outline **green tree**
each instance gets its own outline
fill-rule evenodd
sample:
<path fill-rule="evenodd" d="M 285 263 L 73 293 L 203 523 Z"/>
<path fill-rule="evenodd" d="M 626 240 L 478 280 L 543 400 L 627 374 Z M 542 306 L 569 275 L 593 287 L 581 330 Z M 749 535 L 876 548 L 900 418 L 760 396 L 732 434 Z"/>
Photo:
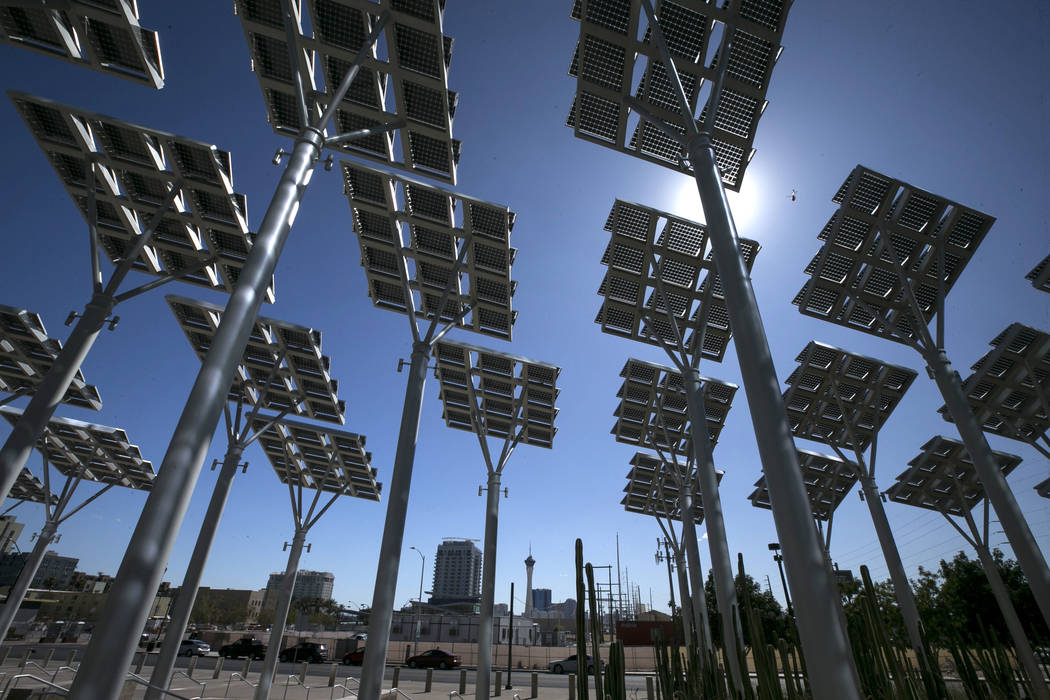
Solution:
<path fill-rule="evenodd" d="M 747 573 L 735 577 L 735 585 L 738 602 L 746 593 L 750 595 L 752 608 L 760 619 L 764 635 L 767 641 L 778 639 L 790 639 L 792 623 L 772 593 L 764 589 Z M 714 588 L 713 574 L 710 570 L 704 587 L 713 643 L 722 645 L 722 635 L 721 618 L 718 612 Z M 741 618 L 744 645 L 751 646 L 750 631 Z"/>

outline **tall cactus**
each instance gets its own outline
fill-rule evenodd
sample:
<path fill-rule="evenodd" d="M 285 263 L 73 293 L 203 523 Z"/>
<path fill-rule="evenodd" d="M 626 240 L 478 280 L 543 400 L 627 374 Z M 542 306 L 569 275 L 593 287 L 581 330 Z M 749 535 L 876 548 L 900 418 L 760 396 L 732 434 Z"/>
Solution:
<path fill-rule="evenodd" d="M 586 658 L 586 645 L 585 602 L 586 596 L 583 575 L 583 547 L 582 540 L 577 538 L 575 544 L 576 582 L 576 593 L 577 597 L 576 614 L 577 673 L 576 677 L 577 689 L 577 699 L 582 700 L 589 700 L 587 676 L 585 664 L 581 665 L 580 660 Z"/>
<path fill-rule="evenodd" d="M 595 689 L 598 700 L 604 700 L 605 696 L 602 688 L 600 651 L 601 635 L 601 622 L 597 607 L 596 590 L 592 564 L 586 563 L 586 570 L 588 589 L 588 600 L 591 619 L 591 632 L 593 651 L 593 668 Z M 578 655 L 577 660 L 578 669 L 586 669 L 586 656 L 582 660 Z"/>
<path fill-rule="evenodd" d="M 625 668 L 624 649 L 623 643 L 618 640 L 610 645 L 608 662 L 604 676 L 604 688 L 607 700 L 626 700 Z"/>

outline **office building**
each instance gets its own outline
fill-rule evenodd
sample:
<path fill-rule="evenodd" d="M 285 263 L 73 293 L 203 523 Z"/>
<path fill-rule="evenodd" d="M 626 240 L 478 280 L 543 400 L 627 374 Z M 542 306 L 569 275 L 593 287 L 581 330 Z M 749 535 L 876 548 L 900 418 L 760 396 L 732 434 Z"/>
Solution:
<path fill-rule="evenodd" d="M 480 597 L 482 553 L 472 540 L 448 539 L 438 546 L 435 557 L 433 587 L 429 602 L 433 605 L 444 605 L 463 602 L 476 602 Z"/>

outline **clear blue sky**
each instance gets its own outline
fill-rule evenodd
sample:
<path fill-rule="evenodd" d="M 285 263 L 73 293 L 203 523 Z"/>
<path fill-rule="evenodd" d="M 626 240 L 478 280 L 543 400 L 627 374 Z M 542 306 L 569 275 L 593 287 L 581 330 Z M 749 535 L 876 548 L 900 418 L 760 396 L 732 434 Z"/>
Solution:
<path fill-rule="evenodd" d="M 998 221 L 948 299 L 948 353 L 963 376 L 996 334 L 1014 320 L 1050 330 L 1050 298 L 1022 278 L 1050 249 L 1046 205 L 1049 154 L 1045 132 L 1048 11 L 1043 2 L 1011 2 L 990 13 L 987 3 L 841 2 L 797 2 L 790 17 L 742 195 L 731 197 L 741 234 L 762 243 L 752 275 L 781 381 L 791 372 L 797 354 L 811 338 L 920 370 L 920 376 L 881 434 L 877 479 L 885 489 L 932 434 L 956 435 L 934 411 L 942 404 L 913 350 L 804 317 L 789 302 L 806 280 L 802 270 L 818 249 L 817 234 L 835 209 L 829 199 L 856 163 L 865 165 L 995 216 Z M 506 601 L 512 579 L 522 600 L 525 558 L 531 543 L 537 587 L 552 588 L 554 601 L 573 596 L 573 540 L 581 536 L 589 562 L 615 565 L 615 538 L 620 537 L 621 561 L 646 602 L 666 610 L 666 572 L 652 560 L 659 528 L 649 518 L 625 513 L 619 503 L 633 450 L 610 437 L 621 366 L 629 356 L 665 363 L 659 349 L 603 335 L 596 324 L 606 215 L 617 197 L 702 220 L 691 179 L 577 139 L 564 124 L 575 86 L 567 71 L 578 32 L 569 0 L 522 2 L 449 2 L 445 29 L 455 40 L 449 86 L 461 94 L 453 131 L 464 143 L 457 190 L 509 206 L 519 214 L 513 236 L 518 317 L 512 345 L 461 331 L 451 337 L 560 365 L 562 389 L 554 450 L 519 447 L 504 476 L 511 498 L 502 501 L 496 600 Z M 3 86 L 215 144 L 232 153 L 235 188 L 247 195 L 250 225 L 257 227 L 280 173 L 269 160 L 289 140 L 272 134 L 232 2 L 141 0 L 142 23 L 160 32 L 167 79 L 159 92 L 8 46 L 0 46 Z M 263 314 L 320 329 L 348 410 L 347 429 L 366 435 L 381 482 L 389 481 L 405 382 L 395 367 L 411 350 L 407 318 L 371 307 L 338 171 L 317 171 L 277 270 L 277 302 Z M 5 214 L 0 303 L 39 312 L 51 333 L 64 340 L 66 313 L 82 309 L 90 290 L 86 225 L 9 102 L 0 103 L 0 142 L 6 165 L 0 205 Z M 124 428 L 146 457 L 159 464 L 199 365 L 161 296 L 173 292 L 224 304 L 223 296 L 178 283 L 121 305 L 118 330 L 104 332 L 83 367 L 88 380 L 101 388 L 104 405 L 99 414 L 63 406 L 60 415 Z M 433 379 L 426 394 L 396 602 L 416 597 L 421 564 L 411 545 L 427 554 L 424 588 L 431 587 L 433 552 L 443 537 L 483 538 L 484 499 L 476 495 L 485 467 L 474 435 L 445 428 Z M 259 448 L 251 447 L 249 474 L 238 476 L 203 583 L 213 587 L 259 588 L 286 563 L 280 546 L 293 535 L 288 497 Z M 765 544 L 777 540 L 770 512 L 753 509 L 746 499 L 761 470 L 742 390 L 716 450 L 730 549 L 742 553 L 755 579 L 778 578 Z M 349 499 L 334 506 L 313 531 L 301 568 L 333 571 L 337 601 L 370 604 L 385 505 Z M 145 497 L 142 493 L 110 493 L 68 522 L 56 551 L 80 558 L 80 570 L 115 572 Z M 938 514 L 887 504 L 909 575 L 965 546 Z M 887 576 L 865 506 L 852 494 L 837 512 L 831 555 L 846 569 L 868 563 L 878 579 Z M 1025 457 L 1010 482 L 1045 553 L 1050 553 L 1050 504 L 1031 488 L 1050 473 L 1047 462 L 1023 444 L 991 436 L 992 446 Z M 214 479 L 205 467 L 165 576 L 180 583 Z M 721 365 L 704 364 L 704 375 L 741 383 L 733 349 Z M 40 524 L 39 508 L 21 506 L 23 550 Z M 226 439 L 218 432 L 209 459 L 222 457 Z"/>

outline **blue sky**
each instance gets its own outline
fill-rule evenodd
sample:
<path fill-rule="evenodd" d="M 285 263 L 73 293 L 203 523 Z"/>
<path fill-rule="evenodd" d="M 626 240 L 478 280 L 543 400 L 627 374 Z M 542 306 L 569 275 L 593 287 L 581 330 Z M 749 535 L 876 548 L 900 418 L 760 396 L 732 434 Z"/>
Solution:
<path fill-rule="evenodd" d="M 793 7 L 742 193 L 730 197 L 741 235 L 762 243 L 752 276 L 781 382 L 792 371 L 797 354 L 811 338 L 916 369 L 919 377 L 882 432 L 876 478 L 885 489 L 931 435 L 957 435 L 935 412 L 942 402 L 912 349 L 801 316 L 789 302 L 806 280 L 802 270 L 819 247 L 816 236 L 834 210 L 831 195 L 858 162 L 997 217 L 997 222 L 947 300 L 948 353 L 963 377 L 996 334 L 1014 320 L 1050 330 L 1050 297 L 1033 289 L 1023 276 L 1050 251 L 1045 193 L 1050 189 L 1045 121 L 1048 10 L 1041 2 L 1010 3 L 991 16 L 986 3 L 849 3 L 813 0 Z M 503 476 L 511 497 L 501 501 L 497 601 L 507 600 L 511 580 L 523 600 L 525 557 L 532 546 L 535 586 L 551 588 L 556 601 L 573 595 L 573 541 L 582 537 L 587 561 L 615 565 L 617 532 L 621 560 L 645 602 L 666 610 L 666 571 L 653 560 L 659 528 L 645 517 L 624 513 L 619 503 L 633 450 L 610 437 L 620 370 L 628 356 L 666 363 L 659 349 L 603 335 L 596 323 L 605 219 L 616 197 L 703 221 L 691 179 L 577 139 L 564 124 L 575 88 L 567 72 L 578 31 L 567 2 L 449 2 L 445 30 L 455 39 L 449 86 L 460 93 L 453 134 L 464 142 L 456 190 L 508 206 L 519 214 L 514 231 L 517 323 L 512 344 L 459 331 L 449 337 L 560 365 L 561 392 L 554 450 L 520 446 Z M 289 140 L 271 131 L 232 2 L 141 0 L 142 24 L 160 31 L 167 86 L 158 92 L 8 46 L 0 46 L 3 86 L 218 145 L 232 153 L 235 189 L 247 195 L 250 224 L 257 227 L 281 172 L 269 160 Z M 346 429 L 366 435 L 382 482 L 389 480 L 405 383 L 395 366 L 411 351 L 407 318 L 371 307 L 338 169 L 315 174 L 276 273 L 277 302 L 262 314 L 319 329 L 349 411 Z M 65 339 L 64 317 L 87 302 L 90 286 L 86 225 L 12 106 L 0 103 L 0 140 L 7 165 L 0 200 L 5 216 L 0 302 L 40 313 L 52 335 Z M 158 465 L 200 365 L 161 297 L 172 292 L 224 304 L 222 295 L 175 284 L 118 306 L 121 324 L 102 335 L 82 369 L 101 390 L 104 409 L 97 413 L 62 406 L 59 415 L 124 428 L 146 457 Z M 443 537 L 483 538 L 484 463 L 474 435 L 444 427 L 436 382 L 429 380 L 426 392 L 396 601 L 415 597 L 419 583 L 418 547 L 427 556 L 424 589 L 431 586 L 433 552 Z M 248 474 L 238 476 L 202 584 L 214 587 L 261 588 L 270 572 L 283 569 L 293 524 L 286 494 L 259 448 L 252 446 Z M 767 543 L 777 540 L 770 512 L 753 509 L 746 499 L 761 469 L 742 390 L 715 452 L 731 552 L 743 552 L 750 573 L 781 595 Z M 386 505 L 348 499 L 335 505 L 313 530 L 301 568 L 334 572 L 336 600 L 356 605 L 370 603 Z M 114 573 L 143 503 L 142 493 L 110 493 L 69 521 L 55 550 L 80 559 L 80 570 Z M 910 576 L 966 546 L 939 515 L 889 503 L 886 508 Z M 831 556 L 847 569 L 867 562 L 878 579 L 887 575 L 865 505 L 851 494 L 836 515 Z M 992 446 L 1025 458 L 1009 481 L 1045 553 L 1050 552 L 1050 504 L 1031 489 L 1049 474 L 1046 460 L 1022 444 L 992 436 Z M 164 578 L 180 583 L 215 476 L 205 467 Z M 702 374 L 741 383 L 732 347 L 722 364 L 702 364 Z M 19 544 L 25 550 L 40 523 L 39 509 L 24 505 L 15 513 L 28 525 Z M 226 440 L 219 431 L 208 459 L 221 458 Z"/>

